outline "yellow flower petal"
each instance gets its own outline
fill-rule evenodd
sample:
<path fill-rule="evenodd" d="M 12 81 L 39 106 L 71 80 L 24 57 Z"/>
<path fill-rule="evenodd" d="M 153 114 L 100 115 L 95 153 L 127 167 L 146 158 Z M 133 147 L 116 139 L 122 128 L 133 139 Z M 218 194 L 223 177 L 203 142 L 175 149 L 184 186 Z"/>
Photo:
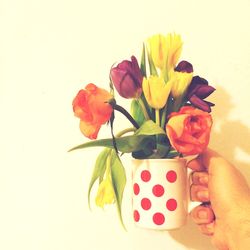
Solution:
<path fill-rule="evenodd" d="M 101 182 L 98 189 L 97 195 L 95 201 L 97 206 L 101 207 L 103 208 L 105 204 L 112 204 L 114 201 L 115 195 L 114 197 L 114 192 L 112 184 L 110 179 L 108 178 L 107 178 Z"/>
<path fill-rule="evenodd" d="M 182 44 L 181 36 L 176 34 L 168 34 L 166 37 L 167 55 L 167 69 L 170 70 L 174 68 L 178 61 L 179 60 L 182 49 Z"/>
<path fill-rule="evenodd" d="M 143 79 L 143 83 L 142 85 L 144 94 L 147 101 L 150 106 L 156 109 L 160 109 L 164 107 L 167 101 L 169 94 L 171 90 L 171 85 L 172 87 L 171 81 L 167 83 L 166 84 L 163 78 L 163 77 L 154 76 L 150 76 L 148 79 L 146 78 Z"/>
<path fill-rule="evenodd" d="M 184 121 L 191 115 L 185 114 L 181 114 L 183 115 L 175 116 L 170 119 L 169 120 L 166 127 L 168 129 L 169 127 L 174 128 L 175 134 L 176 132 L 177 137 L 181 137 L 181 136 L 183 132 L 183 127 Z"/>
<path fill-rule="evenodd" d="M 152 57 L 154 63 L 158 68 L 162 70 L 166 70 L 167 69 L 168 71 L 174 68 L 180 57 L 180 56 L 182 49 L 182 41 L 180 36 L 174 33 L 172 34 L 168 34 L 165 36 L 159 34 L 152 36 L 148 39 L 148 45 L 150 49 L 150 53 Z"/>
<path fill-rule="evenodd" d="M 171 92 L 174 98 L 176 99 L 179 97 L 183 96 L 186 92 L 186 91 L 192 80 L 193 74 L 194 73 L 189 73 L 173 71 L 170 74 L 170 78 L 171 78 L 173 83 L 172 86 Z"/>
<path fill-rule="evenodd" d="M 167 50 L 166 37 L 160 34 L 158 34 L 149 38 L 148 41 L 149 46 L 151 55 L 155 66 L 161 69 L 165 66 L 167 58 Z"/>

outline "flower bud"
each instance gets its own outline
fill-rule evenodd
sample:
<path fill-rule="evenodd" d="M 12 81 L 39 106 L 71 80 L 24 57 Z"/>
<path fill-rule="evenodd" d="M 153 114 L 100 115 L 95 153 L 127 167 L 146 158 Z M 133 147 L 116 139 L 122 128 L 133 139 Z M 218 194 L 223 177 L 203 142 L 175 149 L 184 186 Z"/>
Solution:
<path fill-rule="evenodd" d="M 175 69 L 175 71 L 181 72 L 184 73 L 191 73 L 193 72 L 193 68 L 192 64 L 188 62 L 183 60 L 184 61 L 179 62 L 179 63 Z"/>
<path fill-rule="evenodd" d="M 210 102 L 203 100 L 205 99 L 215 91 L 215 88 L 209 85 L 208 86 L 208 81 L 203 78 L 202 78 L 198 76 L 194 76 L 192 80 L 187 92 L 187 99 L 189 100 L 192 105 L 202 110 L 207 112 L 211 112 L 211 106 L 214 106 L 214 104 Z"/>
<path fill-rule="evenodd" d="M 148 103 L 152 108 L 159 109 L 163 108 L 165 105 L 169 96 L 171 90 L 172 84 L 171 79 L 169 82 L 165 83 L 163 77 L 154 76 L 150 76 L 148 79 L 146 78 L 143 79 L 143 91 L 146 99 Z"/>
<path fill-rule="evenodd" d="M 110 72 L 111 79 L 117 91 L 122 97 L 127 98 L 137 98 L 141 95 L 142 91 L 142 83 L 143 77 L 138 64 L 136 57 L 132 56 L 131 61 L 125 60 L 120 63 L 115 67 L 112 68 Z"/>

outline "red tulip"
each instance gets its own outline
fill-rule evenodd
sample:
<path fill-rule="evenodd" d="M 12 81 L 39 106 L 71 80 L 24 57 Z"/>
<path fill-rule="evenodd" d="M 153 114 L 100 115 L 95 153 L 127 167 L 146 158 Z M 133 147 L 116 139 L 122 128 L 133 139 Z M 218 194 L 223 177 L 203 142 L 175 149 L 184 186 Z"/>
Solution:
<path fill-rule="evenodd" d="M 131 61 L 125 60 L 118 64 L 117 66 L 112 68 L 110 73 L 112 81 L 117 91 L 122 97 L 127 98 L 137 98 L 141 95 L 142 91 L 142 83 L 143 77 L 138 64 L 136 57 L 132 56 Z"/>
<path fill-rule="evenodd" d="M 212 126 L 212 119 L 210 114 L 199 109 L 189 106 L 183 106 L 179 112 L 175 112 L 171 114 L 168 122 L 166 126 L 166 132 L 172 146 L 179 152 L 186 155 L 192 155 L 199 154 L 204 151 L 207 147 L 209 142 L 211 126 Z"/>
<path fill-rule="evenodd" d="M 215 88 L 211 86 L 209 86 L 207 80 L 198 76 L 194 76 L 192 80 L 187 92 L 187 97 L 191 104 L 196 107 L 202 110 L 207 112 L 211 112 L 211 106 L 214 106 L 214 104 L 210 102 L 203 100 L 206 98 L 215 91 Z"/>
<path fill-rule="evenodd" d="M 91 83 L 90 83 L 84 89 L 80 90 L 76 96 L 73 101 L 73 110 L 75 114 L 80 120 L 80 129 L 83 134 L 87 137 L 91 139 L 96 139 L 102 124 L 106 123 L 110 118 L 113 111 L 112 106 L 106 102 L 113 98 L 110 93 L 104 89 L 102 89 Z"/>

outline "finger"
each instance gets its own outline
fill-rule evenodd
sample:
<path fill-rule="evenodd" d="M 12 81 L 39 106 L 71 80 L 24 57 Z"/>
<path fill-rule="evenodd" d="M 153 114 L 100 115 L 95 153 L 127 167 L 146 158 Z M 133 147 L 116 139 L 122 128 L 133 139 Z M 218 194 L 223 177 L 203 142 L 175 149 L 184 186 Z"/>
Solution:
<path fill-rule="evenodd" d="M 191 216 L 195 223 L 198 224 L 207 224 L 212 223 L 215 217 L 213 211 L 210 207 L 205 207 L 201 205 L 202 206 L 198 206 L 191 211 Z"/>
<path fill-rule="evenodd" d="M 206 188 L 205 186 L 192 184 L 191 186 L 190 193 L 191 199 L 192 201 L 207 202 L 209 201 L 209 194 L 207 186 Z"/>
<path fill-rule="evenodd" d="M 207 149 L 196 158 L 195 159 L 188 162 L 187 166 L 195 171 L 203 171 L 207 170 L 211 167 L 215 166 L 216 164 L 218 167 L 218 161 L 223 160 L 221 161 L 225 161 L 218 153 L 210 149 Z"/>
<path fill-rule="evenodd" d="M 212 150 L 208 149 L 203 153 L 199 156 L 199 160 L 205 165 L 203 166 L 207 166 L 209 175 L 209 182 L 214 185 L 211 185 L 210 190 L 214 190 L 213 191 L 214 194 L 216 192 L 218 187 L 222 190 L 223 185 L 225 187 L 223 192 L 227 193 L 229 188 L 231 191 L 238 190 L 240 186 L 241 187 L 242 187 L 241 193 L 247 193 L 247 197 L 249 192 L 248 184 L 246 180 L 242 174 L 230 163 L 220 155 Z M 221 184 L 222 180 L 224 182 L 222 186 Z"/>
<path fill-rule="evenodd" d="M 214 221 L 208 224 L 205 224 L 199 225 L 199 228 L 202 233 L 206 235 L 211 236 L 214 234 L 214 228 L 215 226 Z"/>
<path fill-rule="evenodd" d="M 196 185 L 199 185 L 208 186 L 208 173 L 206 172 L 193 172 L 192 175 L 192 183 Z"/>
<path fill-rule="evenodd" d="M 198 156 L 198 157 L 194 159 L 189 162 L 188 161 L 187 167 L 195 171 L 205 171 L 206 169 L 202 162 L 201 156 Z"/>
<path fill-rule="evenodd" d="M 203 165 L 208 167 L 212 162 L 210 161 L 213 161 L 215 159 L 220 159 L 224 160 L 221 155 L 220 155 L 216 152 L 210 149 L 208 149 L 203 152 L 203 153 L 199 155 L 199 159 L 203 164 Z"/>

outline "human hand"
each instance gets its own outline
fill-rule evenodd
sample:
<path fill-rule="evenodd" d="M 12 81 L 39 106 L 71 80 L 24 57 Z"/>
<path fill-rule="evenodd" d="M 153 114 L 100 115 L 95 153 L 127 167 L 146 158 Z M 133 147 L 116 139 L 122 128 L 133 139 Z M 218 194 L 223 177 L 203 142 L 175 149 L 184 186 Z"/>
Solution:
<path fill-rule="evenodd" d="M 203 234 L 211 236 L 212 243 L 220 250 L 245 250 L 250 249 L 250 190 L 246 181 L 239 171 L 231 164 L 218 154 L 212 150 L 208 150 L 187 164 L 193 171 L 192 178 L 193 183 L 191 187 L 191 199 L 195 201 L 205 202 L 206 205 L 201 205 L 193 209 L 191 213 L 191 216 Z"/>

